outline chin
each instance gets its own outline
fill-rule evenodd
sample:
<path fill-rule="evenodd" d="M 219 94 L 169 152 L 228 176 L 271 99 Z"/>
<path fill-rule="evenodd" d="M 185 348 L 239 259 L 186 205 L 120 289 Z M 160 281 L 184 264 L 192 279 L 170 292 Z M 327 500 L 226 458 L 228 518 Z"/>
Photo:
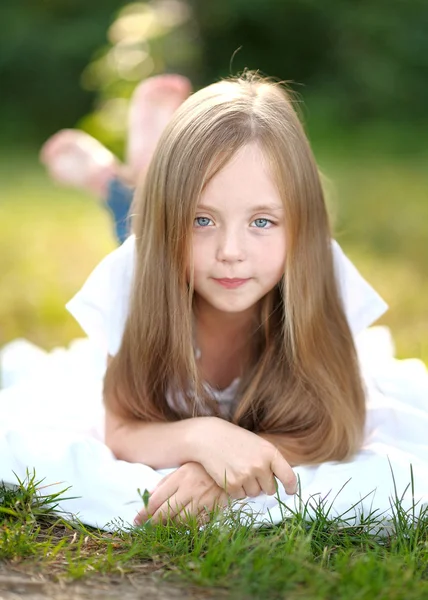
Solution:
<path fill-rule="evenodd" d="M 204 290 L 194 290 L 202 303 L 209 306 L 212 309 L 222 313 L 231 314 L 240 314 L 249 310 L 258 304 L 260 298 L 257 293 L 252 298 L 250 294 L 235 295 L 234 292 L 229 293 L 225 292 L 224 294 L 208 293 Z"/>
<path fill-rule="evenodd" d="M 210 303 L 212 307 L 221 312 L 225 313 L 234 314 L 238 314 L 247 311 L 253 307 L 257 302 L 251 303 Z"/>

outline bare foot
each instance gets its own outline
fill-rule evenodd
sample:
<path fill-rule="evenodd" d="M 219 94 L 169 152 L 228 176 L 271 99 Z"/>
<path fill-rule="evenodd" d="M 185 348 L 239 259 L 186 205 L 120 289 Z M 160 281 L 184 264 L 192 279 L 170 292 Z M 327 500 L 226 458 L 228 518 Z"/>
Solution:
<path fill-rule="evenodd" d="M 186 78 L 179 75 L 161 75 L 150 78 L 138 85 L 133 94 L 130 104 L 128 123 L 128 136 L 127 163 L 136 181 L 139 173 L 147 168 L 162 132 L 176 110 L 191 93 L 191 82 Z"/>
<path fill-rule="evenodd" d="M 55 134 L 45 142 L 40 151 L 40 160 L 46 167 L 50 176 L 55 180 L 62 184 L 86 190 L 102 198 L 106 198 L 108 182 L 115 177 L 120 169 L 119 161 L 113 154 L 98 141 L 88 134 L 80 130 L 64 129 Z"/>

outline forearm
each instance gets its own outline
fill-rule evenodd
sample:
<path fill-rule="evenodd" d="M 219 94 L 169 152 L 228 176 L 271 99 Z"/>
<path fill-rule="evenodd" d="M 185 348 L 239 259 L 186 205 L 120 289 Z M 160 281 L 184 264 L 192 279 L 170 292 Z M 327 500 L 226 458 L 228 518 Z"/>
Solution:
<path fill-rule="evenodd" d="M 160 422 L 126 421 L 112 431 L 106 431 L 106 443 L 118 459 L 145 464 L 155 469 L 178 467 L 188 462 L 196 461 L 197 449 L 203 441 L 201 422 L 204 417 L 186 419 L 175 422 Z"/>
<path fill-rule="evenodd" d="M 202 459 L 207 428 L 210 429 L 211 421 L 218 419 L 214 417 L 196 417 L 173 422 L 146 422 L 134 420 L 126 421 L 113 429 L 106 428 L 106 443 L 118 459 L 129 462 L 142 463 L 156 469 L 178 467 L 189 462 L 205 463 Z M 303 452 L 299 451 L 300 441 L 281 434 L 272 434 L 262 433 L 258 436 L 276 446 L 287 462 L 292 466 L 305 463 Z M 227 422 L 230 436 L 236 426 L 238 430 L 242 428 Z M 225 427 L 225 422 L 220 420 Z"/>

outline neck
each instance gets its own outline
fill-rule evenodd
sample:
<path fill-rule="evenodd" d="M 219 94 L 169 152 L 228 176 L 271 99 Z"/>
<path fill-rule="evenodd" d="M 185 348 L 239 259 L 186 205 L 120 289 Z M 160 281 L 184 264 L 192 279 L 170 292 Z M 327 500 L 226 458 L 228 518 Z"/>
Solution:
<path fill-rule="evenodd" d="M 256 328 L 257 307 L 253 307 L 249 310 L 238 313 L 227 313 L 217 310 L 199 298 L 195 298 L 194 307 L 194 314 L 196 323 L 195 334 L 195 343 L 200 353 L 197 357 L 202 378 L 215 388 L 224 389 L 235 379 L 242 376 L 250 359 L 252 346 L 252 337 Z"/>
<path fill-rule="evenodd" d="M 215 338 L 224 337 L 231 339 L 236 339 L 245 340 L 253 334 L 255 325 L 257 312 L 257 306 L 250 307 L 248 310 L 238 313 L 227 313 L 216 309 L 200 298 L 196 298 L 194 304 L 194 312 L 197 323 L 198 332 L 204 332 Z"/>

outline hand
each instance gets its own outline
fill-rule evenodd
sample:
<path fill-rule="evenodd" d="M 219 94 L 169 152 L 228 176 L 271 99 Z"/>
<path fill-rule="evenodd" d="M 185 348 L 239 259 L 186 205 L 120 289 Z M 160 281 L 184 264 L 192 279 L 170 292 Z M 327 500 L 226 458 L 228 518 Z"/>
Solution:
<path fill-rule="evenodd" d="M 218 486 L 199 463 L 190 462 L 183 465 L 177 470 L 163 478 L 151 494 L 147 507 L 140 511 L 134 521 L 135 524 L 142 524 L 150 518 L 152 523 L 166 522 L 168 518 L 175 520 L 185 520 L 187 516 L 194 515 L 201 519 L 217 506 L 226 506 L 228 502 L 228 497 L 224 490 Z"/>
<path fill-rule="evenodd" d="M 223 488 L 231 498 L 255 497 L 263 492 L 269 495 L 274 495 L 276 491 L 274 475 L 282 483 L 287 493 L 293 495 L 296 491 L 297 479 L 290 466 L 276 447 L 268 441 L 245 429 L 221 419 L 214 417 L 206 417 L 198 420 L 198 427 L 194 430 L 195 440 L 194 445 L 197 450 L 195 458 L 202 465 L 218 486 Z"/>

